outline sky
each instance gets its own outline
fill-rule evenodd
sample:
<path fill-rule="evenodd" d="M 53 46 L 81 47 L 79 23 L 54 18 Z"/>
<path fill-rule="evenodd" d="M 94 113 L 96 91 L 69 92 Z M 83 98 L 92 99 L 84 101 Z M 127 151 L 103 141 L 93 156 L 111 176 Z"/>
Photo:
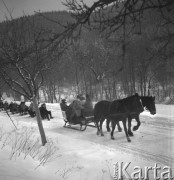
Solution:
<path fill-rule="evenodd" d="M 24 15 L 30 15 L 35 13 L 36 12 L 41 11 L 39 12 L 51 11 L 66 10 L 66 7 L 62 5 L 62 2 L 65 0 L 0 0 L 0 22 L 1 22 L 6 19 L 7 16 L 9 19 L 9 15 L 8 11 L 11 13 L 13 18 L 17 18 Z M 89 5 L 95 0 L 83 0 Z M 6 9 L 8 8 L 8 10 Z"/>

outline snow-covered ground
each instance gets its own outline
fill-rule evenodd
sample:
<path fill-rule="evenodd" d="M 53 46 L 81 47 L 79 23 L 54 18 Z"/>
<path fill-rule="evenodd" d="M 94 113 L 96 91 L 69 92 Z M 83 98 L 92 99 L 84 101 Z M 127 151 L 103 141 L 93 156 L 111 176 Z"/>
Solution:
<path fill-rule="evenodd" d="M 93 127 L 87 127 L 86 131 L 81 132 L 73 129 L 63 127 L 64 123 L 59 104 L 47 104 L 47 109 L 51 110 L 54 117 L 51 121 L 44 120 L 43 123 L 48 142 L 45 147 L 41 146 L 37 123 L 35 118 L 30 118 L 29 115 L 21 116 L 19 114 L 11 115 L 11 117 L 18 129 L 16 130 L 7 114 L 1 110 L 0 115 L 0 180 L 62 180 L 66 179 L 71 180 L 109 180 L 113 179 L 114 172 L 114 168 L 113 164 L 117 162 L 131 162 L 130 166 L 126 169 L 129 173 L 133 172 L 136 165 L 143 169 L 143 175 L 145 166 L 154 167 L 155 163 L 161 167 L 167 166 L 171 167 L 174 175 L 174 120 L 174 105 L 156 105 L 157 113 L 154 117 L 147 111 L 142 113 L 140 117 L 142 123 L 138 131 L 134 132 L 134 136 L 131 139 L 131 143 L 127 142 L 124 132 L 118 133 L 120 132 L 115 131 L 115 139 L 114 141 L 110 139 L 110 134 L 107 132 L 105 127 L 103 127 L 105 137 L 97 136 L 96 133 L 96 129 Z M 149 171 L 150 179 L 153 179 L 154 171 Z M 133 125 L 136 125 L 135 121 L 133 121 Z M 160 175 L 161 171 L 157 173 Z"/>

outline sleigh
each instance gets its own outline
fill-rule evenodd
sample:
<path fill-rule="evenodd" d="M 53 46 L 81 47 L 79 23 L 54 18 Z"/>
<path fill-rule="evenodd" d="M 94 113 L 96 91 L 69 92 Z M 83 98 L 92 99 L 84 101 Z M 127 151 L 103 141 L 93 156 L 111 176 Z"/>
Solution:
<path fill-rule="evenodd" d="M 69 118 L 67 116 L 65 111 L 62 111 L 62 114 L 64 122 L 65 122 L 64 127 L 68 128 L 77 129 L 75 130 L 85 131 L 87 127 L 87 126 L 96 127 L 94 121 L 94 119 L 93 112 L 88 112 L 84 113 L 84 117 L 80 117 L 72 118 L 74 119 L 70 122 Z M 78 127 L 79 126 L 81 127 Z"/>

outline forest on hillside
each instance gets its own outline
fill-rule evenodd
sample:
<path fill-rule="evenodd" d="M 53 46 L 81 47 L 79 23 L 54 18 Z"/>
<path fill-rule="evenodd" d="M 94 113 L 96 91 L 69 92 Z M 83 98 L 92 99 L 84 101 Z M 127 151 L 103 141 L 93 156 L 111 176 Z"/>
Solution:
<path fill-rule="evenodd" d="M 166 98 L 174 99 L 174 63 L 173 59 L 174 55 L 174 14 L 171 1 L 167 1 L 158 7 L 154 5 L 149 8 L 145 11 L 137 11 L 136 7 L 142 4 L 127 4 L 134 1 L 125 1 L 121 2 L 115 1 L 110 1 L 109 7 L 107 3 L 103 4 L 100 0 L 95 3 L 91 7 L 86 8 L 83 3 L 79 6 L 70 0 L 67 0 L 65 4 L 71 11 L 39 13 L 32 16 L 25 16 L 18 19 L 13 19 L 0 23 L 0 91 L 8 94 L 12 93 L 16 100 L 22 95 L 31 100 L 34 98 L 44 97 L 46 102 L 58 102 L 62 94 L 66 96 L 79 94 L 80 93 L 84 94 L 88 93 L 95 100 L 107 99 L 109 100 L 121 98 L 134 94 L 136 92 L 143 96 L 151 95 L 155 96 L 157 102 L 164 102 Z M 129 12 L 138 12 L 139 16 L 132 20 L 132 16 L 126 17 L 126 13 L 130 14 L 125 11 L 124 23 L 119 19 L 117 22 L 118 12 L 122 12 L 122 8 L 129 8 Z M 158 3 L 164 1 L 153 1 Z M 147 7 L 145 3 L 143 7 Z M 91 19 L 95 20 L 91 23 Z M 97 12 L 95 8 L 98 8 Z"/>

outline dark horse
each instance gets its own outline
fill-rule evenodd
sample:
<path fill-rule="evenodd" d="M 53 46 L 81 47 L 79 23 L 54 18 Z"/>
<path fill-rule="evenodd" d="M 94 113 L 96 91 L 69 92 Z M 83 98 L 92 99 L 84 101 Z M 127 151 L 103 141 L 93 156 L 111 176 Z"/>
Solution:
<path fill-rule="evenodd" d="M 143 107 L 147 110 L 151 112 L 150 113 L 153 115 L 156 114 L 155 99 L 155 97 L 149 96 L 140 96 L 140 98 L 142 102 Z M 136 113 L 134 114 L 132 113 L 128 115 L 128 124 L 129 124 L 128 128 L 128 132 L 129 136 L 133 136 L 133 134 L 131 130 L 131 125 L 132 119 L 135 119 L 137 121 L 137 125 L 133 127 L 133 131 L 136 131 L 139 127 L 141 124 L 139 117 L 140 113 Z M 106 127 L 108 132 L 110 131 L 109 122 L 110 124 L 110 119 L 107 119 Z M 120 131 L 122 130 L 119 124 L 119 121 L 117 124 L 119 132 Z"/>
<path fill-rule="evenodd" d="M 101 136 L 103 136 L 102 125 L 105 119 L 107 119 L 111 120 L 112 124 L 111 139 L 114 139 L 113 132 L 114 134 L 115 127 L 117 122 L 122 121 L 124 128 L 125 133 L 128 141 L 129 142 L 131 141 L 128 134 L 126 125 L 127 119 L 130 114 L 135 114 L 140 113 L 143 111 L 143 107 L 139 96 L 137 93 L 134 95 L 123 99 L 111 101 L 101 101 L 97 103 L 96 104 L 94 108 L 94 122 L 96 123 L 97 129 L 97 134 L 98 136 L 101 132 Z M 100 129 L 99 126 L 99 121 L 100 123 Z M 130 125 L 129 123 L 128 126 Z"/>

